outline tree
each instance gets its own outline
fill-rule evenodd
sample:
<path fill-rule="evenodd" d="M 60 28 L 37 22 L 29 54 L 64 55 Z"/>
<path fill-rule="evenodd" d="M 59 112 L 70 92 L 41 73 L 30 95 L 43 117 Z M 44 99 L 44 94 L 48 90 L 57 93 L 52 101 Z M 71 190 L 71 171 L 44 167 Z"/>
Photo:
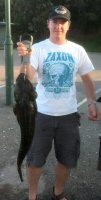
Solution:
<path fill-rule="evenodd" d="M 26 32 L 28 32 L 34 35 L 34 39 L 36 40 L 36 39 L 38 40 L 44 37 L 46 37 L 48 31 L 46 31 L 47 29 L 47 23 L 46 23 L 49 10 L 52 5 L 52 4 L 50 0 L 44 1 L 46 0 L 20 0 L 22 1 L 17 0 L 13 0 L 12 3 L 12 20 L 16 23 L 16 27 L 18 34 Z"/>
<path fill-rule="evenodd" d="M 82 33 L 86 33 L 85 32 L 89 34 L 93 33 L 93 34 L 97 33 L 101 34 L 101 29 L 100 24 L 101 14 L 100 9 L 101 11 L 101 0 L 95 0 L 93 4 L 91 0 L 46 0 L 11 0 L 11 21 L 16 25 L 12 26 L 13 32 L 13 36 L 18 42 L 18 38 L 21 33 L 25 33 L 26 32 L 31 33 L 34 37 L 34 41 L 42 40 L 48 36 L 47 21 L 48 14 L 50 10 L 53 5 L 58 5 L 60 4 L 65 6 L 70 9 L 72 16 L 71 20 L 72 32 L 76 30 Z M 5 5 L 4 0 L 0 0 L 0 6 L 1 10 L 0 13 L 0 17 L 1 21 L 6 18 L 5 17 Z"/>
<path fill-rule="evenodd" d="M 0 21 L 5 21 L 5 1 L 4 0 L 0 0 Z"/>
<path fill-rule="evenodd" d="M 80 18 L 79 23 L 80 21 L 80 25 L 81 31 L 82 29 L 84 33 L 86 30 L 86 33 L 94 34 L 100 31 L 101 31 L 100 25 L 101 13 L 101 0 L 95 0 L 93 4 L 92 1 L 93 0 L 85 0 L 85 3 L 81 13 L 80 14 Z"/>

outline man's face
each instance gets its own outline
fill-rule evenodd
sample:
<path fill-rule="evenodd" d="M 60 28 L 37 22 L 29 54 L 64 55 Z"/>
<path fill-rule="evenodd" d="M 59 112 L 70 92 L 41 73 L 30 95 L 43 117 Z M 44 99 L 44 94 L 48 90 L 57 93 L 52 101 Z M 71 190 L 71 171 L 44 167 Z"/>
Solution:
<path fill-rule="evenodd" d="M 48 23 L 48 28 L 50 32 L 50 37 L 55 38 L 53 37 L 63 38 L 61 37 L 65 38 L 66 36 L 67 31 L 68 31 L 70 26 L 70 22 L 68 21 L 66 21 L 62 19 L 55 19 L 53 20 L 49 20 Z"/>

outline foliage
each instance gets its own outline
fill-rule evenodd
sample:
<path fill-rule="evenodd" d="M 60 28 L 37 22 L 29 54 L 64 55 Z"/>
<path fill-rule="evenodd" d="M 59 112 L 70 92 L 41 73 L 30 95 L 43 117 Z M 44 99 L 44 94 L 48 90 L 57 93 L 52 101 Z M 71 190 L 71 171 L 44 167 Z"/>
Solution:
<path fill-rule="evenodd" d="M 0 0 L 0 22 L 5 20 L 5 4 L 4 0 Z"/>
<path fill-rule="evenodd" d="M 49 10 L 52 5 L 52 4 L 50 0 L 44 1 L 46 0 L 20 0 L 22 1 L 16 0 L 12 0 L 12 20 L 16 23 L 15 30 L 17 27 L 17 30 L 18 34 L 26 32 L 28 32 L 34 35 L 34 37 L 35 41 L 36 39 L 38 40 L 46 36 L 47 34 L 46 28 L 47 24 L 47 17 Z"/>
<path fill-rule="evenodd" d="M 85 47 L 86 50 L 90 52 L 101 52 L 101 35 L 96 35 L 96 38 L 95 35 L 91 34 L 92 35 L 82 34 L 77 33 L 79 34 L 77 34 L 76 32 L 75 36 L 74 36 L 71 38 L 70 39 L 75 42 L 78 43 L 84 47 Z"/>
<path fill-rule="evenodd" d="M 101 0 L 95 0 L 94 3 L 90 0 L 46 0 L 11 0 L 11 21 L 16 24 L 13 27 L 13 35 L 14 39 L 18 41 L 18 38 L 21 33 L 25 33 L 26 32 L 31 33 L 34 37 L 34 41 L 39 41 L 48 36 L 47 21 L 48 14 L 52 6 L 61 4 L 69 8 L 72 14 L 72 21 L 70 34 L 75 36 L 75 33 L 78 34 L 78 32 L 82 35 L 90 35 L 92 34 L 98 36 L 96 37 L 101 36 L 101 28 L 100 24 L 101 14 Z M 2 21 L 5 17 L 5 11 L 4 0 L 0 0 L 0 20 Z"/>
<path fill-rule="evenodd" d="M 85 0 L 85 4 L 84 5 L 81 9 L 79 18 L 79 22 L 80 28 L 83 32 L 90 33 L 94 34 L 101 29 L 100 26 L 101 28 L 100 24 L 101 14 L 101 0 L 95 0 L 93 4 L 92 1 L 93 0 Z"/>

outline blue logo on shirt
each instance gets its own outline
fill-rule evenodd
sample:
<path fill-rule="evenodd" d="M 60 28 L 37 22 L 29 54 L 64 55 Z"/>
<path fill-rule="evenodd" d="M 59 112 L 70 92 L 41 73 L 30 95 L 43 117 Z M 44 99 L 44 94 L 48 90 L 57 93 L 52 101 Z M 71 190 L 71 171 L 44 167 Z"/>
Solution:
<path fill-rule="evenodd" d="M 43 71 L 43 79 L 42 84 L 45 88 L 45 91 L 49 93 L 49 92 L 53 93 L 53 94 L 55 98 L 59 98 L 60 96 L 65 94 L 65 95 L 69 92 L 71 87 L 73 84 L 73 74 L 75 66 L 75 63 L 73 58 L 72 55 L 64 52 L 52 52 L 51 54 L 50 52 L 44 62 Z"/>

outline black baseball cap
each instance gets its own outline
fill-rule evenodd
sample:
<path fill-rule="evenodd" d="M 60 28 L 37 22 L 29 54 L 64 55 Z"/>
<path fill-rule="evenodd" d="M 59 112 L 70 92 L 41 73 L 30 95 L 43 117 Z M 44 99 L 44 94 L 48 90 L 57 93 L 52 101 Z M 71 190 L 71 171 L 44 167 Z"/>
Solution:
<path fill-rule="evenodd" d="M 50 13 L 48 18 L 49 20 L 54 19 L 63 19 L 67 21 L 70 21 L 71 17 L 71 14 L 69 10 L 65 7 L 61 5 L 53 7 L 52 11 Z"/>

